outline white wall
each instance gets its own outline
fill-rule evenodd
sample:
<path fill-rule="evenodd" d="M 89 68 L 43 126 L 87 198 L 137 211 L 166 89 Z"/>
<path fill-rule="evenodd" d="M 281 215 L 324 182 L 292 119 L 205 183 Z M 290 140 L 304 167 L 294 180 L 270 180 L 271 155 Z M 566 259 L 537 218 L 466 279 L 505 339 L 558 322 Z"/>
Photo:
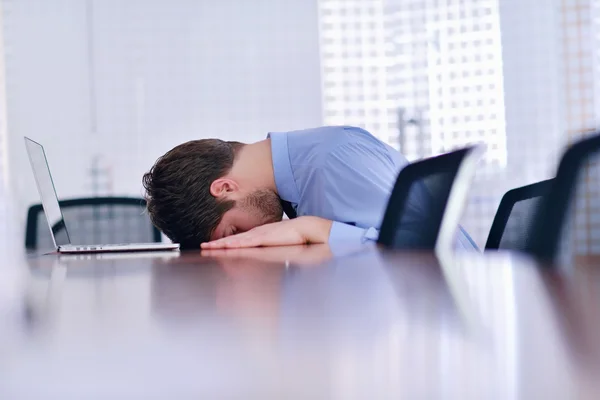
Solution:
<path fill-rule="evenodd" d="M 12 195 L 20 206 L 18 211 L 24 218 L 27 205 L 39 201 L 26 156 L 22 137 L 27 135 L 45 144 L 59 196 L 66 197 L 90 195 L 89 169 L 93 155 L 101 156 L 104 164 L 112 169 L 114 194 L 141 195 L 141 176 L 157 157 L 176 144 L 191 139 L 210 137 L 247 141 L 261 140 L 268 131 L 318 126 L 321 122 L 320 74 L 318 40 L 317 0 L 3 0 L 7 87 L 6 92 Z"/>
<path fill-rule="evenodd" d="M 564 86 L 562 64 L 561 9 L 559 0 L 551 0 L 545 7 L 541 7 L 539 0 L 501 0 L 500 5 L 504 72 L 508 168 L 507 174 L 510 178 L 512 187 L 528 184 L 553 176 L 557 162 L 567 138 L 564 122 Z"/>

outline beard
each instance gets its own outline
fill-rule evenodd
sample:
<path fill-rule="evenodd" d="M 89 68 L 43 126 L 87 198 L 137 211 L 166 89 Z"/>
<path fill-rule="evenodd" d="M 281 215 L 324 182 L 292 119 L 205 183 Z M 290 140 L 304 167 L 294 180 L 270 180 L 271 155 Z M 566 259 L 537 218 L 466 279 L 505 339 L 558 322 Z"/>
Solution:
<path fill-rule="evenodd" d="M 258 189 L 246 197 L 242 202 L 241 206 L 244 209 L 260 218 L 263 224 L 281 221 L 282 220 L 283 210 L 279 196 L 273 192 L 267 189 Z"/>

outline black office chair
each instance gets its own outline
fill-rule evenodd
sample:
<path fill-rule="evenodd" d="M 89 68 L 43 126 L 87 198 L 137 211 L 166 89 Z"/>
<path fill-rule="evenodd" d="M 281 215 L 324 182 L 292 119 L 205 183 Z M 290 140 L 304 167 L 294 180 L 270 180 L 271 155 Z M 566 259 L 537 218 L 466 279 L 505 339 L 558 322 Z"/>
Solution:
<path fill-rule="evenodd" d="M 530 233 L 530 226 L 534 218 L 533 218 L 543 196 L 547 195 L 551 186 L 552 180 L 547 180 L 513 189 L 509 191 L 503 196 L 493 221 L 487 240 L 485 247 L 486 250 L 500 249 L 519 250 L 524 250 L 526 246 L 526 235 Z"/>
<path fill-rule="evenodd" d="M 581 172 L 588 164 L 592 157 L 600 152 L 600 132 L 595 132 L 594 134 L 570 146 L 563 155 L 558 168 L 556 176 L 547 195 L 543 197 L 531 225 L 530 231 L 527 235 L 526 245 L 524 249 L 527 253 L 544 260 L 555 261 L 561 246 L 561 240 L 566 223 L 571 204 L 575 196 L 578 178 Z"/>
<path fill-rule="evenodd" d="M 65 222 L 61 227 L 55 227 L 56 234 L 60 234 L 66 224 L 72 244 L 132 243 L 161 242 L 161 232 L 153 226 L 146 212 L 146 203 L 144 199 L 138 198 L 116 197 L 96 197 L 65 200 L 59 201 Z M 25 246 L 27 250 L 44 249 L 49 249 L 54 247 L 41 203 L 29 207 L 27 219 Z"/>
<path fill-rule="evenodd" d="M 412 163 L 401 169 L 389 200 L 378 238 L 378 243 L 389 248 L 419 250 L 449 250 L 453 248 L 454 238 L 466 199 L 471 180 L 475 172 L 477 162 L 484 151 L 484 147 L 477 145 Z"/>

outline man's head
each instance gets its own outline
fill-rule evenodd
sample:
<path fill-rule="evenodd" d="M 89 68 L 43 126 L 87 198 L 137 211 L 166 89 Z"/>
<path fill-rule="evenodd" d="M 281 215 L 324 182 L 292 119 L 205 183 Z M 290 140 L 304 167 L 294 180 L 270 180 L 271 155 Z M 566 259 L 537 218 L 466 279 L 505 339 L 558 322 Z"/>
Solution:
<path fill-rule="evenodd" d="M 198 248 L 201 243 L 248 230 L 263 224 L 280 220 L 282 215 L 282 211 L 279 198 L 273 190 L 255 185 L 241 173 L 236 176 L 231 172 L 244 145 L 238 142 L 228 142 L 215 139 L 204 139 L 187 142 L 174 148 L 158 159 L 153 167 L 143 176 L 143 184 L 145 188 L 148 212 L 153 223 L 172 240 L 181 244 L 181 248 Z"/>

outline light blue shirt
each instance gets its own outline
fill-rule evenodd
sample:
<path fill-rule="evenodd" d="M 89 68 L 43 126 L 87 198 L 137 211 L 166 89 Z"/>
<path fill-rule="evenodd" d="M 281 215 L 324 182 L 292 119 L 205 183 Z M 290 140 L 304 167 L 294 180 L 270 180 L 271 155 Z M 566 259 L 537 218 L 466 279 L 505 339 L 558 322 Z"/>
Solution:
<path fill-rule="evenodd" d="M 293 204 L 298 216 L 308 215 L 321 217 L 333 221 L 329 242 L 346 241 L 363 242 L 373 240 L 377 240 L 382 219 L 390 196 L 399 172 L 408 162 L 404 156 L 363 129 L 349 126 L 332 126 L 288 132 L 270 133 L 273 166 L 276 185 L 280 198 Z M 462 228 L 460 241 L 464 247 L 472 249 L 477 247 Z M 417 211 L 423 208 L 417 204 L 411 204 L 410 208 Z"/>

